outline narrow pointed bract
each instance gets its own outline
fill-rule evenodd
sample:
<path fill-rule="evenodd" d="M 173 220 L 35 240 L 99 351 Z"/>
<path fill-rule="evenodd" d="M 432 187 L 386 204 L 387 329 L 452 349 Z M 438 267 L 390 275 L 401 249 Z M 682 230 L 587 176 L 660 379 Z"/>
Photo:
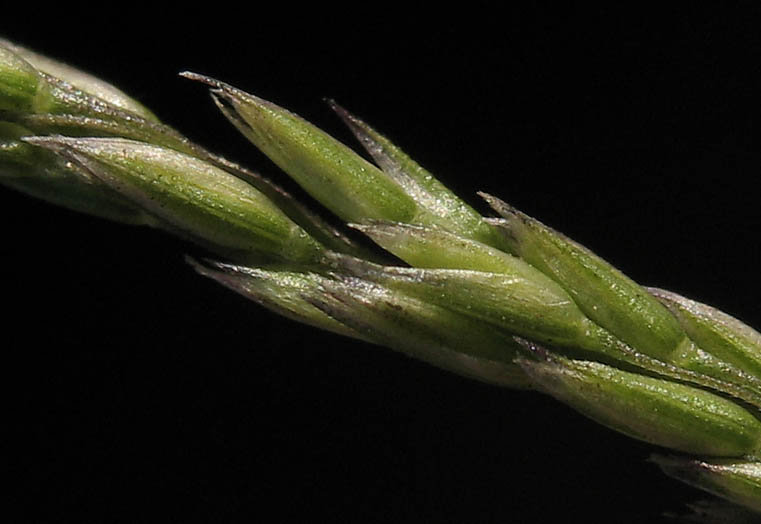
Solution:
<path fill-rule="evenodd" d="M 669 310 L 644 288 L 586 248 L 492 196 L 480 193 L 503 218 L 488 221 L 504 234 L 516 254 L 554 280 L 566 290 L 586 316 L 640 353 L 680 368 L 747 389 L 757 398 L 761 400 L 761 380 L 739 367 L 720 358 L 695 344 Z M 761 409 L 761 403 L 755 400 L 755 405 Z M 724 392 L 735 394 L 725 387 Z"/>
<path fill-rule="evenodd" d="M 537 278 L 544 281 L 548 280 L 544 275 L 522 260 L 485 244 L 455 234 L 441 228 L 407 224 L 380 222 L 350 225 L 366 234 L 382 247 L 414 267 L 448 269 L 466 269 L 496 273 L 519 274 L 529 278 Z"/>
<path fill-rule="evenodd" d="M 114 106 L 139 115 L 146 119 L 158 121 L 155 115 L 145 106 L 116 87 L 90 74 L 11 42 L 0 38 L 0 47 L 12 52 L 38 70 L 67 82 L 77 89 L 90 94 Z"/>
<path fill-rule="evenodd" d="M 85 172 L 51 152 L 25 142 L 20 138 L 30 134 L 28 130 L 16 124 L 8 122 L 0 122 L 0 184 L 18 191 L 66 208 L 122 223 L 137 225 L 152 225 L 156 221 L 141 208 L 133 204 L 117 193 L 102 185 L 97 183 Z"/>
<path fill-rule="evenodd" d="M 309 296 L 310 301 L 330 316 L 359 332 L 377 343 L 450 371 L 485 382 L 520 389 L 529 388 L 531 384 L 520 368 L 514 364 L 513 360 L 519 347 L 508 335 L 488 326 L 484 326 L 470 318 L 428 302 L 355 277 L 322 282 L 323 294 Z"/>
<path fill-rule="evenodd" d="M 628 372 L 595 362 L 572 360 L 539 349 L 535 351 L 536 359 L 522 358 L 517 361 L 524 370 L 543 390 L 603 425 L 649 443 L 688 453 L 726 457 L 736 457 L 755 454 L 761 451 L 761 423 L 755 417 L 738 405 L 717 395 L 681 384 Z"/>
<path fill-rule="evenodd" d="M 394 144 L 363 121 L 332 100 L 327 102 L 350 129 L 379 166 L 390 176 L 422 207 L 426 208 L 436 219 L 436 224 L 461 236 L 479 241 L 491 246 L 504 248 L 506 244 L 482 219 L 481 215 Z"/>
<path fill-rule="evenodd" d="M 299 263 L 314 263 L 320 258 L 323 248 L 302 229 L 285 215 L 263 195 L 248 184 L 220 169 L 198 159 L 166 148 L 125 139 L 93 138 L 35 137 L 25 139 L 30 143 L 54 151 L 82 168 L 99 181 L 142 207 L 159 219 L 192 236 L 233 251 Z"/>
<path fill-rule="evenodd" d="M 158 121 L 155 115 L 142 104 L 111 84 L 85 72 L 4 39 L 0 38 L 0 47 L 15 54 L 36 69 L 71 84 L 74 88 L 90 94 L 116 107 L 139 115 L 149 120 Z"/>
<path fill-rule="evenodd" d="M 81 115 L 109 119 L 127 119 L 134 118 L 154 121 L 155 117 L 136 102 L 128 102 L 124 96 L 115 105 L 110 101 L 117 97 L 108 93 L 103 82 L 96 84 L 80 79 L 75 85 L 36 67 L 22 56 L 0 42 L 0 110 L 33 114 L 64 114 Z M 73 78 L 76 74 L 69 68 L 59 68 L 57 72 L 66 74 Z M 96 93 L 106 95 L 106 99 L 99 98 Z M 139 112 L 133 112 L 134 107 Z M 93 92 L 85 90 L 90 88 Z"/>
<path fill-rule="evenodd" d="M 459 374 L 486 382 L 514 388 L 526 389 L 531 385 L 522 370 L 512 362 L 520 347 L 508 334 L 436 305 L 391 290 L 380 285 L 353 277 L 336 279 L 312 273 L 260 269 L 215 262 L 202 264 L 191 259 L 191 264 L 200 273 L 276 312 L 294 320 L 346 336 L 385 346 Z"/>
<path fill-rule="evenodd" d="M 379 219 L 404 222 L 413 221 L 419 212 L 416 205 L 393 180 L 353 151 L 300 117 L 274 104 L 220 82 L 187 72 L 185 76 L 211 83 L 215 88 L 212 92 L 221 110 L 242 133 L 276 164 L 293 178 L 307 191 L 329 209 L 346 221 L 361 222 L 370 219 Z"/>
<path fill-rule="evenodd" d="M 313 305 L 312 301 L 322 294 L 320 284 L 327 279 L 319 274 L 288 271 L 267 270 L 217 262 L 201 263 L 189 258 L 189 263 L 202 275 L 210 278 L 269 309 L 274 312 L 300 322 L 345 336 L 371 342 L 371 340 L 334 319 Z"/>
<path fill-rule="evenodd" d="M 365 272 L 361 276 L 403 293 L 408 293 L 421 299 L 478 319 L 513 334 L 539 339 L 546 343 L 564 346 L 576 346 L 579 341 L 592 326 L 563 290 L 550 281 L 541 281 L 516 274 L 493 273 L 456 269 L 379 268 Z"/>
<path fill-rule="evenodd" d="M 694 459 L 679 457 L 653 456 L 652 460 L 668 475 L 693 486 L 761 513 L 761 462 L 755 460 L 733 459 Z"/>
<path fill-rule="evenodd" d="M 667 360 L 685 343 L 686 335 L 672 315 L 655 299 L 640 286 L 609 264 L 587 249 L 496 198 L 482 193 L 483 197 L 505 220 L 490 221 L 509 239 L 516 254 L 560 284 L 570 295 L 587 316 L 632 346 L 650 355 Z"/>
<path fill-rule="evenodd" d="M 710 306 L 691 300 L 669 291 L 653 288 L 647 289 L 671 311 L 687 334 L 701 347 L 715 355 L 741 368 L 756 377 L 761 377 L 761 333 L 733 317 Z"/>

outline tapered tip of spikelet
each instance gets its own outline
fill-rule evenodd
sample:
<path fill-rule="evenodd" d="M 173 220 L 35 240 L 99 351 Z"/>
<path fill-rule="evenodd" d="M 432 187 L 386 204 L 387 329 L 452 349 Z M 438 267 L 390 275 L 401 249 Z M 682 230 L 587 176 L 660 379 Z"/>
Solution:
<path fill-rule="evenodd" d="M 67 145 L 76 143 L 78 139 L 59 135 L 51 135 L 49 136 L 24 136 L 20 138 L 20 140 L 29 144 L 45 148 L 47 149 L 59 151 L 65 149 Z"/>
<path fill-rule="evenodd" d="M 225 102 L 234 106 L 241 103 L 254 104 L 264 107 L 271 108 L 276 108 L 278 112 L 293 114 L 289 111 L 257 96 L 237 88 L 227 83 L 206 75 L 189 71 L 181 71 L 178 76 L 205 84 L 212 88 L 211 93 L 217 105 L 220 105 L 220 98 L 224 100 Z"/>
<path fill-rule="evenodd" d="M 325 98 L 324 100 L 328 105 L 344 122 L 350 129 L 356 133 L 360 127 L 366 124 L 339 104 L 333 98 Z M 361 139 L 364 137 L 359 136 L 361 142 L 365 142 L 366 141 Z"/>
<path fill-rule="evenodd" d="M 684 482 L 704 491 L 718 495 L 726 499 L 757 512 L 753 514 L 734 506 L 727 506 L 723 503 L 716 503 L 709 511 L 717 516 L 713 522 L 751 523 L 758 522 L 758 514 L 761 510 L 761 463 L 751 459 L 737 458 L 724 459 L 708 457 L 698 458 L 674 456 L 666 456 L 655 454 L 649 457 L 649 461 L 656 464 L 666 475 Z M 701 508 L 701 514 L 710 513 Z"/>
<path fill-rule="evenodd" d="M 26 136 L 20 137 L 20 140 L 28 144 L 42 148 L 57 154 L 69 164 L 76 160 L 77 155 L 76 151 L 86 145 L 85 140 L 72 137 L 68 137 L 60 135 L 52 135 L 48 136 Z M 84 174 L 87 170 L 79 163 L 75 161 L 77 171 Z M 88 172 L 87 178 L 90 177 Z"/>
<path fill-rule="evenodd" d="M 224 82 L 209 76 L 189 71 L 181 71 L 178 75 L 184 78 L 202 83 L 215 89 L 216 90 L 239 94 L 241 95 L 245 94 L 251 96 L 236 88 Z"/>

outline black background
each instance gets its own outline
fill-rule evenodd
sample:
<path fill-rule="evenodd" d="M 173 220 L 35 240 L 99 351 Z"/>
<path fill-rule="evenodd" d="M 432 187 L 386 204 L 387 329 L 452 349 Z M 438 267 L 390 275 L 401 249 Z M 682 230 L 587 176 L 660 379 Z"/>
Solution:
<path fill-rule="evenodd" d="M 644 459 L 655 449 L 605 430 L 542 395 L 491 388 L 432 368 L 386 350 L 325 334 L 280 318 L 197 275 L 182 260 L 194 248 L 158 232 L 98 221 L 0 190 L 4 368 L 9 375 L 8 425 L 21 440 L 9 469 L 22 494 L 18 502 L 31 521 L 142 522 L 551 522 L 578 517 L 611 522 L 661 522 L 663 511 L 680 511 L 703 495 L 666 477 Z M 758 10 L 725 12 L 575 12 L 541 11 L 436 13 L 325 8 L 308 12 L 291 5 L 279 12 L 209 6 L 176 19 L 174 9 L 20 16 L 0 22 L 0 34 L 108 79 L 152 108 L 162 119 L 209 148 L 268 175 L 298 194 L 298 189 L 228 125 L 200 86 L 175 75 L 188 69 L 220 78 L 293 110 L 348 143 L 354 142 L 322 100 L 331 97 L 375 126 L 485 213 L 474 191 L 490 191 L 591 248 L 642 283 L 668 288 L 714 305 L 759 327 L 759 214 L 761 45 Z"/>

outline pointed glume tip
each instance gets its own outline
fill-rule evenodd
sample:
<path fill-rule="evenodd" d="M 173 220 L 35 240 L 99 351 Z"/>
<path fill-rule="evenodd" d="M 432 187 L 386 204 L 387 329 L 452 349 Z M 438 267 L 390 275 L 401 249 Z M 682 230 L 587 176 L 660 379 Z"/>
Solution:
<path fill-rule="evenodd" d="M 209 76 L 189 71 L 183 71 L 178 74 L 179 76 L 190 80 L 197 81 L 210 86 L 222 89 L 226 84 Z"/>

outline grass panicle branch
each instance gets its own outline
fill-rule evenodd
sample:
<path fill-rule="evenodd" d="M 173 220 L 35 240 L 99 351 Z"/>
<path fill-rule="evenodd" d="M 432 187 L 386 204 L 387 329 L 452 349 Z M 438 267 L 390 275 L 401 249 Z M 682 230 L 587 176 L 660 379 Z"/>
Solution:
<path fill-rule="evenodd" d="M 241 133 L 346 226 L 336 228 L 269 180 L 207 151 L 161 121 L 140 103 L 97 78 L 0 39 L 0 183 L 74 210 L 124 223 L 154 227 L 195 242 L 211 254 L 207 259 L 187 257 L 197 272 L 285 317 L 337 334 L 385 346 L 450 371 L 491 384 L 546 393 L 611 429 L 679 454 L 652 458 L 668 475 L 755 512 L 761 512 L 761 334 L 741 322 L 713 308 L 665 290 L 645 288 L 584 247 L 493 196 L 480 194 L 499 216 L 482 216 L 388 139 L 335 102 L 328 102 L 365 148 L 375 164 L 297 115 L 223 82 L 191 72 L 182 75 L 207 85 L 218 108 Z M 377 245 L 377 251 L 349 239 L 352 228 Z"/>

